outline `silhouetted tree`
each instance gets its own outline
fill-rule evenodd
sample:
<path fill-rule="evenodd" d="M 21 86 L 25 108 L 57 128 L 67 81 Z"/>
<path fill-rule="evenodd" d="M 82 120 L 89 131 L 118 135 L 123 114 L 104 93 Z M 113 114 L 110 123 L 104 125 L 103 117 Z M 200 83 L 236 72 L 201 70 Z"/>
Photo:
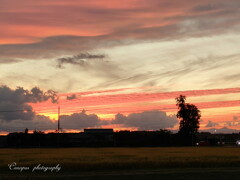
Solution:
<path fill-rule="evenodd" d="M 24 132 L 26 134 L 28 134 L 28 128 L 26 128 Z"/>
<path fill-rule="evenodd" d="M 199 127 L 199 120 L 201 116 L 200 111 L 194 104 L 190 104 L 185 102 L 186 100 L 186 96 L 181 95 L 175 99 L 178 107 L 177 118 L 181 119 L 180 120 L 179 132 L 178 133 L 180 136 L 184 145 L 190 145 L 195 143 L 196 139 L 196 135 L 198 131 Z"/>

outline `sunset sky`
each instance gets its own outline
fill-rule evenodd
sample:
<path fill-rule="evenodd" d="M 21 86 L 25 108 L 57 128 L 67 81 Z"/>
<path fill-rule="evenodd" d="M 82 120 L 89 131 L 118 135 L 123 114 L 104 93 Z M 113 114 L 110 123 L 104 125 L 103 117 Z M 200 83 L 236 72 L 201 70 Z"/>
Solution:
<path fill-rule="evenodd" d="M 201 111 L 200 130 L 214 129 L 218 131 L 239 132 L 240 126 L 240 1 L 234 0 L 203 0 L 199 1 L 187 0 L 90 0 L 86 1 L 74 0 L 43 0 L 39 1 L 31 0 L 0 0 L 0 78 L 0 134 L 16 131 L 22 131 L 26 128 L 32 129 L 51 131 L 57 128 L 56 123 L 58 106 L 61 106 L 61 126 L 64 131 L 78 131 L 84 128 L 106 128 L 138 130 L 157 130 L 161 128 L 177 130 L 180 122 L 176 118 L 177 111 L 175 98 L 181 94 L 187 96 L 187 102 L 195 104 Z M 51 94 L 43 94 L 49 90 L 57 92 L 58 102 L 54 102 Z M 26 110 L 21 112 L 17 110 Z"/>

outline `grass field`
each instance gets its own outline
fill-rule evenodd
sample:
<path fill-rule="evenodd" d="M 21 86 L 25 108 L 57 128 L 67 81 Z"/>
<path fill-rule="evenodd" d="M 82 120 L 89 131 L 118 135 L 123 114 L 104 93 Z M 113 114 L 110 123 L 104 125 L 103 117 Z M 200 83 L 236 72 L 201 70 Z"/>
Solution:
<path fill-rule="evenodd" d="M 176 175 L 172 179 L 177 179 L 184 176 L 186 180 L 192 173 L 199 177 L 206 174 L 206 178 L 213 178 L 220 172 L 219 178 L 234 179 L 240 179 L 240 148 L 234 147 L 171 147 L 169 148 L 55 148 L 43 149 L 39 148 L 33 149 L 0 149 L 0 172 L 2 179 L 23 179 L 28 176 L 28 179 L 46 179 L 46 175 L 51 179 L 64 177 L 68 176 L 64 179 L 74 179 L 80 176 L 84 179 L 94 179 L 94 174 L 100 179 L 106 179 L 106 175 L 112 176 L 116 179 L 122 177 L 119 175 L 125 173 L 125 180 L 129 176 L 131 180 L 137 177 L 140 179 L 147 175 L 148 179 L 152 176 L 154 180 L 155 176 L 168 177 L 168 178 L 175 174 L 181 174 L 181 176 Z M 58 172 L 46 172 L 40 171 L 34 172 L 28 171 L 22 172 L 9 170 L 8 164 L 14 163 L 12 162 L 16 162 L 18 166 L 22 167 L 24 166 L 32 168 L 40 164 L 46 167 L 52 167 L 60 164 L 61 170 Z"/>

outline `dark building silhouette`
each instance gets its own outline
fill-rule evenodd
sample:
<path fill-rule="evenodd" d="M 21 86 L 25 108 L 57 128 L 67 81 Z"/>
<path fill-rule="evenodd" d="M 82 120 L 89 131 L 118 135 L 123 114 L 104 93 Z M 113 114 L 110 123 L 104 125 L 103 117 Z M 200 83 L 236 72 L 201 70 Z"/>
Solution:
<path fill-rule="evenodd" d="M 114 133 L 113 129 L 84 129 L 84 134 L 88 140 L 88 143 L 93 145 L 96 146 L 113 146 L 114 144 Z"/>

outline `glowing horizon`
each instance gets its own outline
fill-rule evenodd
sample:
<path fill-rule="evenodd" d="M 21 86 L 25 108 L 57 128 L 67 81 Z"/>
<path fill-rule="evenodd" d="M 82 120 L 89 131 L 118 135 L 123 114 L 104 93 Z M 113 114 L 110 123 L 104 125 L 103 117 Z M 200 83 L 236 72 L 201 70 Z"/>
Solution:
<path fill-rule="evenodd" d="M 130 89 L 120 89 L 92 91 L 59 94 L 60 100 L 58 104 L 52 104 L 51 102 L 47 102 L 35 104 L 31 104 L 33 110 L 40 114 L 51 118 L 57 120 L 57 108 L 60 104 L 61 110 L 61 115 L 70 115 L 74 113 L 79 113 L 83 110 L 87 110 L 87 114 L 95 114 L 102 120 L 110 120 L 114 119 L 116 114 L 120 113 L 126 115 L 134 113 L 140 113 L 146 111 L 157 110 L 166 112 L 169 115 L 175 115 L 177 112 L 177 108 L 175 104 L 175 99 L 179 93 L 187 96 L 187 102 L 194 104 L 200 109 L 202 114 L 201 129 L 207 129 L 208 121 L 213 121 L 214 123 L 218 123 L 218 127 L 223 127 L 227 126 L 227 123 L 233 123 L 232 113 L 238 115 L 238 111 L 240 110 L 240 100 L 232 100 L 235 96 L 239 96 L 240 92 L 240 88 L 228 88 L 226 89 L 219 89 L 199 90 L 189 91 L 173 92 L 153 92 L 148 94 L 141 92 L 125 92 L 124 95 L 128 97 L 127 101 L 122 101 L 123 92 Z M 216 97 L 228 94 L 234 97 L 223 101 L 216 101 Z M 75 99 L 67 100 L 66 96 L 76 95 Z M 131 88 L 131 90 L 140 91 L 144 88 Z M 233 128 L 240 130 L 240 123 Z M 95 104 L 91 98 L 98 99 Z M 202 99 L 208 99 L 207 103 Z M 158 89 L 156 86 L 153 91 Z M 178 127 L 178 123 L 174 128 Z M 112 125 L 112 127 L 120 128 Z M 225 109 L 226 111 L 221 111 Z M 111 127 L 111 125 L 106 126 Z M 212 99 L 212 101 L 208 101 Z"/>

